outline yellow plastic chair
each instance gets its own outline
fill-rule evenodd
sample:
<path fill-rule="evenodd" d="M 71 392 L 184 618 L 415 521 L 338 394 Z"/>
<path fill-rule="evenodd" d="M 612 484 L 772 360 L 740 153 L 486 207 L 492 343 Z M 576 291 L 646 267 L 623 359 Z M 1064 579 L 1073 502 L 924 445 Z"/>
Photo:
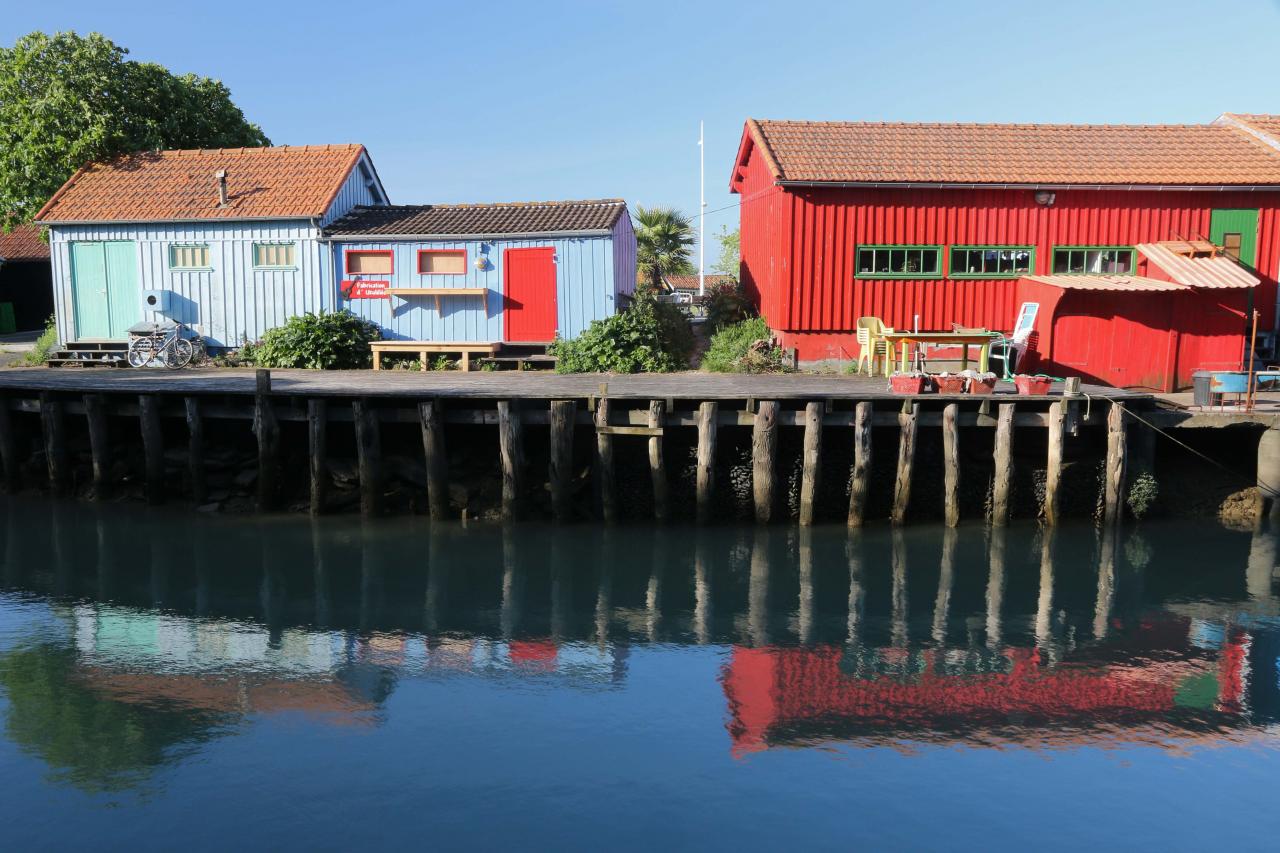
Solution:
<path fill-rule="evenodd" d="M 861 373 L 863 365 L 867 364 L 867 375 L 875 376 L 876 360 L 881 359 L 883 373 L 886 377 L 891 374 L 893 358 L 887 341 L 882 337 L 884 333 L 894 331 L 890 328 L 886 327 L 878 317 L 862 317 L 857 321 L 856 332 L 860 349 L 857 373 Z"/>

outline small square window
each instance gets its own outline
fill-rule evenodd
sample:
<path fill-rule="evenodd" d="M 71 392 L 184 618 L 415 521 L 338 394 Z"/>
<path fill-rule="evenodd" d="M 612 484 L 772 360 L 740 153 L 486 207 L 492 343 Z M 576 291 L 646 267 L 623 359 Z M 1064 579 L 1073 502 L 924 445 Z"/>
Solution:
<path fill-rule="evenodd" d="M 467 254 L 466 249 L 430 250 L 423 250 L 418 251 L 418 273 L 423 274 L 460 275 L 466 274 Z"/>
<path fill-rule="evenodd" d="M 362 275 L 391 275 L 394 269 L 393 254 L 391 250 L 347 250 L 345 257 L 345 268 L 347 274 Z"/>
<path fill-rule="evenodd" d="M 862 278 L 938 278 L 940 273 L 940 246 L 865 246 L 858 248 L 856 276 Z"/>
<path fill-rule="evenodd" d="M 273 268 L 277 269 L 292 268 L 296 267 L 296 248 L 294 243 L 255 243 L 253 247 L 253 263 L 255 268 Z"/>
<path fill-rule="evenodd" d="M 202 270 L 210 268 L 210 253 L 208 244 L 199 244 L 197 245 L 174 245 L 170 247 L 170 268 L 174 270 Z"/>
<path fill-rule="evenodd" d="M 1134 250 L 1126 247 L 1068 247 L 1070 248 L 1054 248 L 1052 270 L 1056 274 L 1123 275 L 1132 275 L 1135 269 Z"/>

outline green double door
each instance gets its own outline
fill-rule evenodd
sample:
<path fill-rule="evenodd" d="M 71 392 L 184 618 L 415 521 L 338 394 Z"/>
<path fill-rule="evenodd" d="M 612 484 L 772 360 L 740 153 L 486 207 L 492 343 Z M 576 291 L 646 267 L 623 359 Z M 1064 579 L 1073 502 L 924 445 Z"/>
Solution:
<path fill-rule="evenodd" d="M 1211 242 L 1224 248 L 1225 253 L 1235 258 L 1248 267 L 1254 267 L 1256 260 L 1256 248 L 1258 225 L 1258 209 L 1216 209 L 1211 212 L 1210 234 L 1209 238 Z"/>
<path fill-rule="evenodd" d="M 141 316 L 136 243 L 129 241 L 105 241 L 101 242 L 76 242 L 70 244 L 71 275 L 77 339 L 123 339 L 128 328 L 138 322 Z"/>

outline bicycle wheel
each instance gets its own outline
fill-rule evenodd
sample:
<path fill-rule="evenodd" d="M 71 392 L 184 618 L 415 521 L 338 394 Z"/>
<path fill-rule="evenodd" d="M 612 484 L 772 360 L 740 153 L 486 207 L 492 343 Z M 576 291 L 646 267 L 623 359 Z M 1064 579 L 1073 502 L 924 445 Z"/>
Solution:
<path fill-rule="evenodd" d="M 194 353 L 194 348 L 189 340 L 182 338 L 175 338 L 166 350 L 166 366 L 171 369 L 179 369 L 190 364 Z"/>
<path fill-rule="evenodd" d="M 142 368 L 147 366 L 155 355 L 154 341 L 149 337 L 138 337 L 130 340 L 127 351 L 127 361 L 130 366 L 136 368 Z"/>

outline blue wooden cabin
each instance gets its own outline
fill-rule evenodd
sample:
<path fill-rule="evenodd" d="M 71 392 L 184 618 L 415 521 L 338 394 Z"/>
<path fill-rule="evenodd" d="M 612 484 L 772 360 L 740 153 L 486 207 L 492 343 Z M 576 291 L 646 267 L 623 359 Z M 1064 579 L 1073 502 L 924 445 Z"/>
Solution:
<path fill-rule="evenodd" d="M 578 335 L 593 321 L 613 315 L 635 287 L 636 239 L 624 201 L 608 200 L 456 205 L 360 206 L 323 229 L 331 248 L 331 267 L 337 271 L 340 304 L 379 325 L 388 341 L 487 342 L 502 344 L 541 344 Z"/>

